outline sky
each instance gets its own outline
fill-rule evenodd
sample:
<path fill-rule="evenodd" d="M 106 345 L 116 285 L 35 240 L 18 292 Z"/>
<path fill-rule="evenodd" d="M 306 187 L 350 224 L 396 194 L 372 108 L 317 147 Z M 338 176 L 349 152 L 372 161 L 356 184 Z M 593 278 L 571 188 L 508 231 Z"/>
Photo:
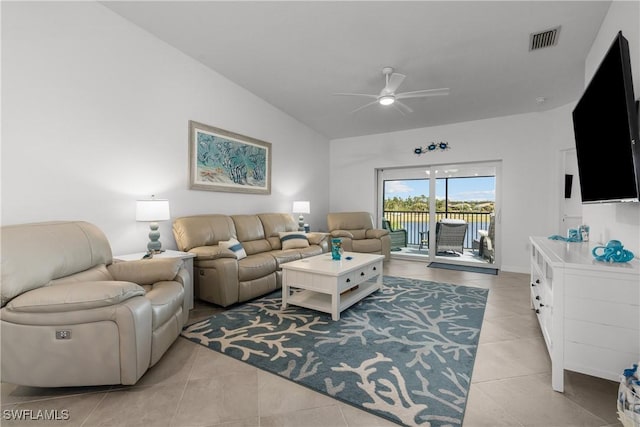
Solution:
<path fill-rule="evenodd" d="M 478 200 L 483 201 L 495 201 L 495 177 L 474 177 L 470 178 L 449 178 L 449 199 L 456 201 Z M 385 181 L 385 198 L 391 198 L 396 197 L 405 198 L 423 195 L 429 196 L 429 181 L 426 179 L 414 180 L 389 180 Z M 441 199 L 445 199 L 445 186 L 444 179 L 438 179 L 436 183 L 436 198 Z"/>

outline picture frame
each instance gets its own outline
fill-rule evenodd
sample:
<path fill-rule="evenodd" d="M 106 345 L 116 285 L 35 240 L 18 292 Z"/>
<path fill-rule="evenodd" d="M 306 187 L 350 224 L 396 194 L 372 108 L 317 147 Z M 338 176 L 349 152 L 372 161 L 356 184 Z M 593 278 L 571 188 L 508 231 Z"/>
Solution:
<path fill-rule="evenodd" d="M 193 121 L 189 121 L 190 188 L 196 190 L 261 194 L 271 194 L 271 159 L 272 147 L 271 143 Z"/>

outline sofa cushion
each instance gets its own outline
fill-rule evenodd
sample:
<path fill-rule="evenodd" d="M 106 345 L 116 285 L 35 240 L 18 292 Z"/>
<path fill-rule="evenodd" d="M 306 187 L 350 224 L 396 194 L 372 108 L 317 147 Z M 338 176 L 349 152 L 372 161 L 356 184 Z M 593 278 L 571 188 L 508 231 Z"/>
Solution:
<path fill-rule="evenodd" d="M 381 249 L 381 241 L 377 239 L 364 239 L 360 240 L 352 240 L 352 249 L 354 252 L 369 253 L 379 252 Z"/>
<path fill-rule="evenodd" d="M 119 281 L 95 281 L 91 282 L 81 282 L 61 284 L 54 286 L 43 287 L 26 292 L 11 300 L 7 305 L 7 309 L 15 311 L 38 313 L 50 313 L 83 310 L 115 305 L 136 296 L 143 296 L 145 293 L 144 289 L 135 283 Z"/>
<path fill-rule="evenodd" d="M 260 254 L 255 254 L 238 261 L 238 279 L 241 281 L 253 280 L 267 275 L 276 271 L 276 259 L 268 253 L 258 253 Z"/>
<path fill-rule="evenodd" d="M 220 240 L 224 241 L 236 236 L 236 232 L 233 221 L 229 216 L 220 214 L 213 214 L 211 215 L 199 215 L 186 217 L 176 218 L 173 223 L 173 232 L 178 248 L 183 251 L 189 251 L 193 248 L 205 246 L 217 245 Z"/>
<path fill-rule="evenodd" d="M 295 231 L 290 232 L 280 232 L 279 235 L 281 242 L 282 249 L 285 250 L 299 248 L 304 248 L 309 246 L 309 242 L 307 238 L 303 232 Z"/>
<path fill-rule="evenodd" d="M 300 254 L 302 258 L 306 258 L 311 256 L 320 255 L 324 252 L 323 251 L 321 247 L 316 245 L 313 245 L 306 248 L 296 249 Z"/>
<path fill-rule="evenodd" d="M 227 241 L 220 241 L 218 244 L 219 247 L 228 249 L 233 252 L 238 260 L 245 258 L 247 255 L 245 250 L 241 243 L 237 239 L 232 238 Z"/>
<path fill-rule="evenodd" d="M 275 250 L 270 252 L 270 255 L 274 257 L 276 261 L 277 265 L 277 270 L 281 270 L 281 265 L 288 262 L 295 261 L 301 259 L 301 255 L 300 250 L 296 249 L 291 250 Z"/>
<path fill-rule="evenodd" d="M 263 213 L 258 215 L 263 225 L 265 238 L 269 241 L 271 248 L 275 250 L 282 249 L 279 233 L 281 232 L 298 231 L 298 225 L 291 215 L 286 213 Z"/>

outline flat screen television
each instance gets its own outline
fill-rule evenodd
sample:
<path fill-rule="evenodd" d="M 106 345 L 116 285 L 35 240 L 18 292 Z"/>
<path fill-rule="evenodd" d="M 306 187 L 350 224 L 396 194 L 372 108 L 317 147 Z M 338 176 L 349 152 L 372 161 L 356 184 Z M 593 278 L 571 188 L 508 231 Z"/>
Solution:
<path fill-rule="evenodd" d="M 572 113 L 578 164 L 579 179 L 582 203 L 638 202 L 640 194 L 640 169 L 639 112 L 634 96 L 628 40 L 619 32 L 598 68 Z"/>

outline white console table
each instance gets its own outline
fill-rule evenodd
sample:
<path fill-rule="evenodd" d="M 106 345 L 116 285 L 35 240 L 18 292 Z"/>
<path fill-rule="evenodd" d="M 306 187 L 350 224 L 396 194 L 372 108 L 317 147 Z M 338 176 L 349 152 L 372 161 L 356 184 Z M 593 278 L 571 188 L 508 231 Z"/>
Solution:
<path fill-rule="evenodd" d="M 551 240 L 545 237 L 530 237 L 531 246 L 531 304 L 537 315 L 552 363 L 552 388 L 557 391 L 564 391 L 564 369 L 617 381 L 624 370 L 640 360 L 640 263 L 636 258 L 628 263 L 604 263 L 595 260 L 591 254 L 594 243 L 570 243 Z"/>

